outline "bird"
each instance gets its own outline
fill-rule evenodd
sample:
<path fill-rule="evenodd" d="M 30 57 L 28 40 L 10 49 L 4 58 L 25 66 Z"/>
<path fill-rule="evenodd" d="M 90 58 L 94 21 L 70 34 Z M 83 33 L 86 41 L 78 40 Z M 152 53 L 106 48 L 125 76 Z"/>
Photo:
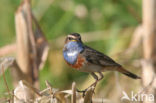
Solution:
<path fill-rule="evenodd" d="M 64 59 L 69 66 L 79 71 L 84 72 L 90 73 L 91 75 L 95 80 L 95 82 L 88 87 L 95 86 L 98 82 L 98 81 L 102 80 L 104 76 L 103 77 L 103 72 L 108 71 L 117 71 L 133 79 L 140 79 L 142 78 L 132 73 L 127 70 L 121 65 L 108 56 L 103 53 L 92 48 L 84 44 L 81 39 L 81 35 L 78 33 L 72 33 L 66 36 L 64 47 L 63 50 L 63 55 Z M 86 88 L 85 91 L 87 90 Z"/>

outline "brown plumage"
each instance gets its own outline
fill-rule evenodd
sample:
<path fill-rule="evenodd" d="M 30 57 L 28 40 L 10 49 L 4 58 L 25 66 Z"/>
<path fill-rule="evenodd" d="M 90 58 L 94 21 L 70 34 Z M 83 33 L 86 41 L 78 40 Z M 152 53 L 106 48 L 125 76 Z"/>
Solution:
<path fill-rule="evenodd" d="M 90 86 L 96 86 L 97 82 L 103 78 L 103 76 L 102 72 L 107 71 L 117 71 L 131 78 L 136 79 L 141 79 L 140 77 L 132 73 L 125 69 L 119 64 L 114 61 L 114 60 L 102 53 L 98 51 L 83 44 L 82 40 L 81 42 L 81 38 L 80 34 L 76 33 L 73 33 L 68 35 L 65 41 L 65 45 L 63 51 L 64 58 L 66 61 L 71 67 L 83 72 L 87 72 L 91 74 L 94 78 L 96 81 Z M 99 78 L 96 74 L 94 73 L 98 73 L 99 74 Z"/>
<path fill-rule="evenodd" d="M 85 46 L 85 50 L 81 53 L 83 57 L 84 55 L 88 62 L 89 62 L 95 65 L 99 65 L 104 68 L 101 69 L 101 73 L 103 71 L 117 71 L 125 75 L 134 79 L 140 79 L 140 77 L 132 73 L 125 69 L 119 64 L 114 61 L 114 60 L 100 52 L 87 46 Z"/>

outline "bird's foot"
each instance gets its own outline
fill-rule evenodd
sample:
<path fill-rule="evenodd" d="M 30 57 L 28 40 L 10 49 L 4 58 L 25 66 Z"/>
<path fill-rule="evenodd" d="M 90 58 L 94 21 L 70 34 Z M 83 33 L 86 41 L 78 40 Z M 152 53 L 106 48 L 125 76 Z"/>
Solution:
<path fill-rule="evenodd" d="M 84 97 L 86 93 L 88 88 L 87 89 L 81 90 L 77 89 L 77 92 L 82 93 L 83 98 Z"/>
<path fill-rule="evenodd" d="M 93 88 L 93 91 L 95 95 L 95 90 L 94 92 L 96 85 L 94 82 L 92 85 L 91 85 L 87 88 L 83 90 L 76 89 L 78 90 L 76 91 L 82 93 L 83 98 L 84 97 L 87 91 L 91 88 Z M 93 86 L 93 84 L 94 84 L 94 85 Z"/>

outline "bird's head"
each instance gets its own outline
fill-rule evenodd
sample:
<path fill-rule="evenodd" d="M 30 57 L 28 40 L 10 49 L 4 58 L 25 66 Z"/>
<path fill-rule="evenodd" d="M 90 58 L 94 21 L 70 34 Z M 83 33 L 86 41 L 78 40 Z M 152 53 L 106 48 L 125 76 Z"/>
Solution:
<path fill-rule="evenodd" d="M 65 44 L 72 41 L 77 42 L 81 42 L 82 43 L 80 34 L 76 33 L 72 33 L 68 35 L 65 40 Z"/>
<path fill-rule="evenodd" d="M 63 50 L 63 55 L 65 60 L 70 64 L 75 64 L 77 60 L 77 58 L 80 52 L 82 52 L 84 49 L 84 45 L 82 43 L 80 34 L 76 33 L 72 33 L 68 35 L 65 40 L 65 44 Z"/>

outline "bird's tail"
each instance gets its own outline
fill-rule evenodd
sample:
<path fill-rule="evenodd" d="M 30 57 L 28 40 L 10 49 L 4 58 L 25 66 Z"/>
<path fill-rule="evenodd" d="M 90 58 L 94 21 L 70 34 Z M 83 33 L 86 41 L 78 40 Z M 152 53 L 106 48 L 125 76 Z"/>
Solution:
<path fill-rule="evenodd" d="M 128 71 L 121 66 L 116 70 L 118 71 L 125 75 L 134 79 L 140 79 L 142 78 Z"/>

